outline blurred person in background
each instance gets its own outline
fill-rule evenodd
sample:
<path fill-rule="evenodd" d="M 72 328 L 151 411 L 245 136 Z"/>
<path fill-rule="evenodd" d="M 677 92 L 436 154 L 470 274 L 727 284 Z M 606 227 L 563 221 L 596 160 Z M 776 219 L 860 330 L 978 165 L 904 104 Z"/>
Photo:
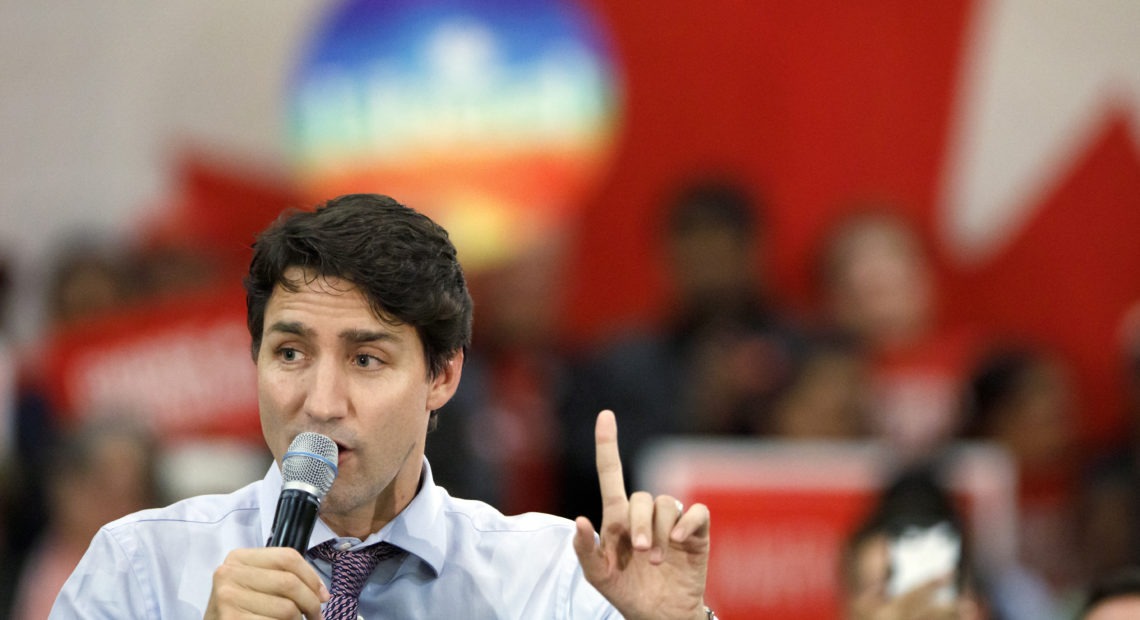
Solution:
<path fill-rule="evenodd" d="M 1140 568 L 1132 566 L 1119 569 L 1093 583 L 1077 620 L 1132 620 L 1140 617 Z"/>
<path fill-rule="evenodd" d="M 1120 324 L 1120 357 L 1125 389 L 1124 419 L 1128 427 L 1118 443 L 1093 456 L 1083 476 L 1080 503 L 1081 532 L 1087 537 L 1081 542 L 1087 559 L 1089 573 L 1094 577 L 1108 574 L 1133 566 L 1140 566 L 1140 302 L 1136 302 L 1125 314 Z"/>
<path fill-rule="evenodd" d="M 10 455 L 13 439 L 16 401 L 17 367 L 14 345 L 9 331 L 8 314 L 10 307 L 10 297 L 13 284 L 13 269 L 8 257 L 0 251 L 0 470 L 2 470 Z"/>
<path fill-rule="evenodd" d="M 744 185 L 720 178 L 695 178 L 680 187 L 666 199 L 661 239 L 673 297 L 664 329 L 635 332 L 590 354 L 589 359 L 574 371 L 565 416 L 569 446 L 589 439 L 592 413 L 602 402 L 622 412 L 623 447 L 631 463 L 637 463 L 644 445 L 657 437 L 684 433 L 750 435 L 769 431 L 775 398 L 793 381 L 806 337 L 782 311 L 770 288 L 767 273 L 767 230 L 761 207 Z M 582 513 L 596 516 L 598 507 L 588 504 L 597 487 L 591 454 L 569 453 L 566 459 L 565 514 Z"/>
<path fill-rule="evenodd" d="M 561 244 L 555 241 L 519 249 L 520 253 L 469 277 L 471 292 L 478 310 L 475 317 L 475 331 L 479 336 L 479 346 L 471 351 L 464 362 L 464 377 L 451 401 L 441 409 L 440 422 L 425 448 L 437 482 L 456 496 L 477 499 L 496 505 L 506 514 L 529 512 L 556 512 L 560 506 L 560 483 L 558 472 L 563 442 L 557 407 L 566 387 L 566 358 L 557 341 L 554 324 L 561 290 Z"/>
<path fill-rule="evenodd" d="M 972 339 L 964 330 L 942 326 L 938 320 L 936 283 L 927 251 L 915 229 L 900 215 L 881 207 L 859 208 L 838 223 L 825 240 L 818 266 L 825 320 L 854 338 L 867 356 L 869 401 L 867 426 L 872 433 L 887 440 L 904 460 L 925 459 L 960 431 L 960 395 L 974 355 Z"/>
<path fill-rule="evenodd" d="M 841 555 L 840 573 L 845 619 L 852 620 L 982 620 L 992 617 L 970 560 L 969 543 L 963 523 L 951 499 L 940 484 L 936 470 L 923 467 L 902 473 L 884 489 L 871 512 L 849 538 Z M 891 584 L 903 570 L 920 570 L 928 573 L 910 587 L 895 586 Z M 922 554 L 901 552 L 905 537 L 924 536 Z M 904 563 L 933 561 L 935 554 L 944 559 L 943 566 L 903 567 Z"/>
<path fill-rule="evenodd" d="M 14 473 L 12 458 L 12 449 L 17 401 L 17 365 L 7 321 L 13 280 L 12 266 L 6 254 L 0 252 L 0 610 L 7 609 L 10 605 L 17 572 L 16 560 L 10 548 L 9 536 L 10 532 L 9 517 L 15 506 L 15 498 L 13 493 Z"/>
<path fill-rule="evenodd" d="M 126 305 L 133 296 L 134 279 L 129 276 L 128 262 L 105 247 L 93 242 L 81 239 L 65 243 L 55 261 L 46 292 L 46 311 L 50 329 L 58 329 L 103 316 Z"/>
<path fill-rule="evenodd" d="M 1041 590 L 1034 597 L 1048 596 L 1059 607 L 1083 582 L 1082 552 L 1078 543 L 1075 504 L 1076 445 L 1074 438 L 1074 398 L 1066 366 L 1060 358 L 1031 346 L 1003 344 L 984 356 L 970 383 L 966 398 L 968 423 L 966 437 L 996 442 L 1012 455 L 1018 476 L 1019 541 L 1018 556 L 1023 573 L 1016 576 L 1020 584 L 1016 589 L 1028 596 L 1033 589 Z M 1013 599 L 1023 595 L 1011 593 L 1003 596 Z"/>
<path fill-rule="evenodd" d="M 46 293 L 46 313 L 48 320 L 47 331 L 65 330 L 77 324 L 105 318 L 123 310 L 178 296 L 219 282 L 220 268 L 216 261 L 204 251 L 188 243 L 164 240 L 146 242 L 136 247 L 114 248 L 93 239 L 79 238 L 63 243 L 49 278 Z"/>
<path fill-rule="evenodd" d="M 122 516 L 160 503 L 155 470 L 157 451 L 153 438 L 144 428 L 127 420 L 105 415 L 95 415 L 68 433 L 54 450 L 49 450 L 50 457 L 45 479 L 49 507 L 46 528 L 35 544 L 22 569 L 11 616 L 14 620 L 40 620 L 47 617 L 59 591 L 82 557 L 95 533 L 104 525 Z"/>
<path fill-rule="evenodd" d="M 861 349 L 855 341 L 843 333 L 813 335 L 795 379 L 779 397 L 774 407 L 769 431 L 773 436 L 791 440 L 802 439 L 827 439 L 834 440 L 851 439 L 866 436 L 867 402 L 867 366 Z"/>
<path fill-rule="evenodd" d="M 55 445 L 60 439 L 60 418 L 45 386 L 54 369 L 44 364 L 34 355 L 23 355 L 19 361 L 11 426 L 12 432 L 9 478 L 9 503 L 5 506 L 8 544 L 16 573 L 43 529 L 48 509 L 46 472 L 49 468 L 48 453 L 43 447 Z M 86 235 L 61 241 L 51 263 L 43 292 L 44 331 L 49 335 L 74 329 L 93 320 L 97 320 L 125 307 L 132 295 L 131 279 L 123 257 L 108 246 Z"/>
<path fill-rule="evenodd" d="M 220 266 L 205 251 L 173 242 L 154 243 L 137 249 L 129 255 L 131 275 L 137 282 L 137 296 L 139 300 L 158 301 L 171 297 L 176 297 L 209 286 L 219 284 Z"/>
<path fill-rule="evenodd" d="M 52 347 L 71 348 L 74 343 L 90 344 L 92 332 L 101 337 L 103 325 L 125 325 L 121 317 L 127 316 L 131 326 L 150 304 L 160 303 L 217 280 L 215 262 L 192 245 L 177 241 L 145 242 L 138 246 L 115 243 L 81 232 L 61 240 L 46 272 L 42 293 L 44 346 L 32 346 L 21 356 L 13 424 L 12 461 L 9 473 L 8 501 L 3 511 L 9 526 L 6 535 L 16 574 L 36 541 L 40 539 L 55 502 L 48 491 L 55 483 L 46 475 L 53 467 L 44 448 L 64 440 L 61 436 L 73 420 L 81 419 L 80 412 L 61 409 L 67 400 L 60 397 L 58 382 L 61 372 L 50 353 Z"/>

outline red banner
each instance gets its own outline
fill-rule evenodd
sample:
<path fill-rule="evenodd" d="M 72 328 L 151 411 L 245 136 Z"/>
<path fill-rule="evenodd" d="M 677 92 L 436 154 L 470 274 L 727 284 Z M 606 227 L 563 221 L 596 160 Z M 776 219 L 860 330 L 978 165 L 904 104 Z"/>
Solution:
<path fill-rule="evenodd" d="M 87 322 L 52 335 L 42 359 L 49 373 L 44 373 L 51 401 L 66 419 L 110 413 L 133 415 L 148 423 L 163 439 L 218 435 L 260 440 L 260 427 L 257 412 L 255 367 L 250 357 L 250 340 L 245 322 L 244 297 L 240 291 L 228 287 L 218 291 L 211 290 Z"/>
<path fill-rule="evenodd" d="M 891 468 L 888 454 L 880 445 L 860 443 L 812 443 L 798 444 L 734 441 L 676 440 L 658 446 L 641 464 L 638 477 L 650 491 L 671 493 L 687 504 L 704 502 L 713 513 L 713 541 L 706 598 L 722 618 L 780 618 L 784 620 L 830 620 L 841 617 L 840 556 L 846 540 L 869 512 Z M 976 561 L 987 566 L 1001 566 L 1013 559 L 1016 524 L 1015 483 L 1012 466 L 1006 454 L 991 446 L 973 445 L 956 448 L 948 463 L 946 486 L 964 508 L 974 541 Z"/>

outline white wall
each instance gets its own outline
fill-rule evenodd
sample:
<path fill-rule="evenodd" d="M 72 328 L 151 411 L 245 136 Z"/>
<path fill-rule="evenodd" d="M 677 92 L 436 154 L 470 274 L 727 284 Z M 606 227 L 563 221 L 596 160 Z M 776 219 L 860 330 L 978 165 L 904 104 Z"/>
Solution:
<path fill-rule="evenodd" d="M 0 0 L 0 249 L 15 256 L 20 273 L 20 300 L 25 301 L 53 244 L 79 228 L 113 238 L 123 235 L 132 220 L 156 206 L 170 180 L 167 175 L 178 144 L 200 144 L 275 164 L 283 159 L 283 89 L 302 42 L 330 0 L 165 0 L 157 2 L 46 0 Z M 17 332 L 34 331 L 34 309 L 17 307 Z"/>

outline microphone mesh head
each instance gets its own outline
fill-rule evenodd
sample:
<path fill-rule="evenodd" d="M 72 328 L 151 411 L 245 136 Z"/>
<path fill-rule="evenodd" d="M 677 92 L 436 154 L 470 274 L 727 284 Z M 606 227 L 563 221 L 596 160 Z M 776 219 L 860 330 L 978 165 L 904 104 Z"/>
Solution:
<path fill-rule="evenodd" d="M 319 491 L 318 497 L 323 498 L 330 489 L 337 474 L 338 447 L 333 440 L 320 434 L 311 432 L 301 432 L 293 441 L 283 459 L 282 466 L 283 483 L 301 482 L 311 485 Z"/>

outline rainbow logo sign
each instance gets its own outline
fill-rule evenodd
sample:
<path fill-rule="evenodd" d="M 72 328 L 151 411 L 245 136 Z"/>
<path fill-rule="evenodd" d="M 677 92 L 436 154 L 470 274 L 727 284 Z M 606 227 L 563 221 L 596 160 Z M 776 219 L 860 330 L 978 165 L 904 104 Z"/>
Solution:
<path fill-rule="evenodd" d="M 512 0 L 492 2 L 469 0 L 352 0 L 337 7 L 316 32 L 292 79 L 288 101 L 290 143 L 300 180 L 316 201 L 344 193 L 373 192 L 386 193 L 434 217 L 449 229 L 469 269 L 507 259 L 530 244 L 543 243 L 563 229 L 608 162 L 617 128 L 619 97 L 608 39 L 596 20 L 573 0 Z"/>

